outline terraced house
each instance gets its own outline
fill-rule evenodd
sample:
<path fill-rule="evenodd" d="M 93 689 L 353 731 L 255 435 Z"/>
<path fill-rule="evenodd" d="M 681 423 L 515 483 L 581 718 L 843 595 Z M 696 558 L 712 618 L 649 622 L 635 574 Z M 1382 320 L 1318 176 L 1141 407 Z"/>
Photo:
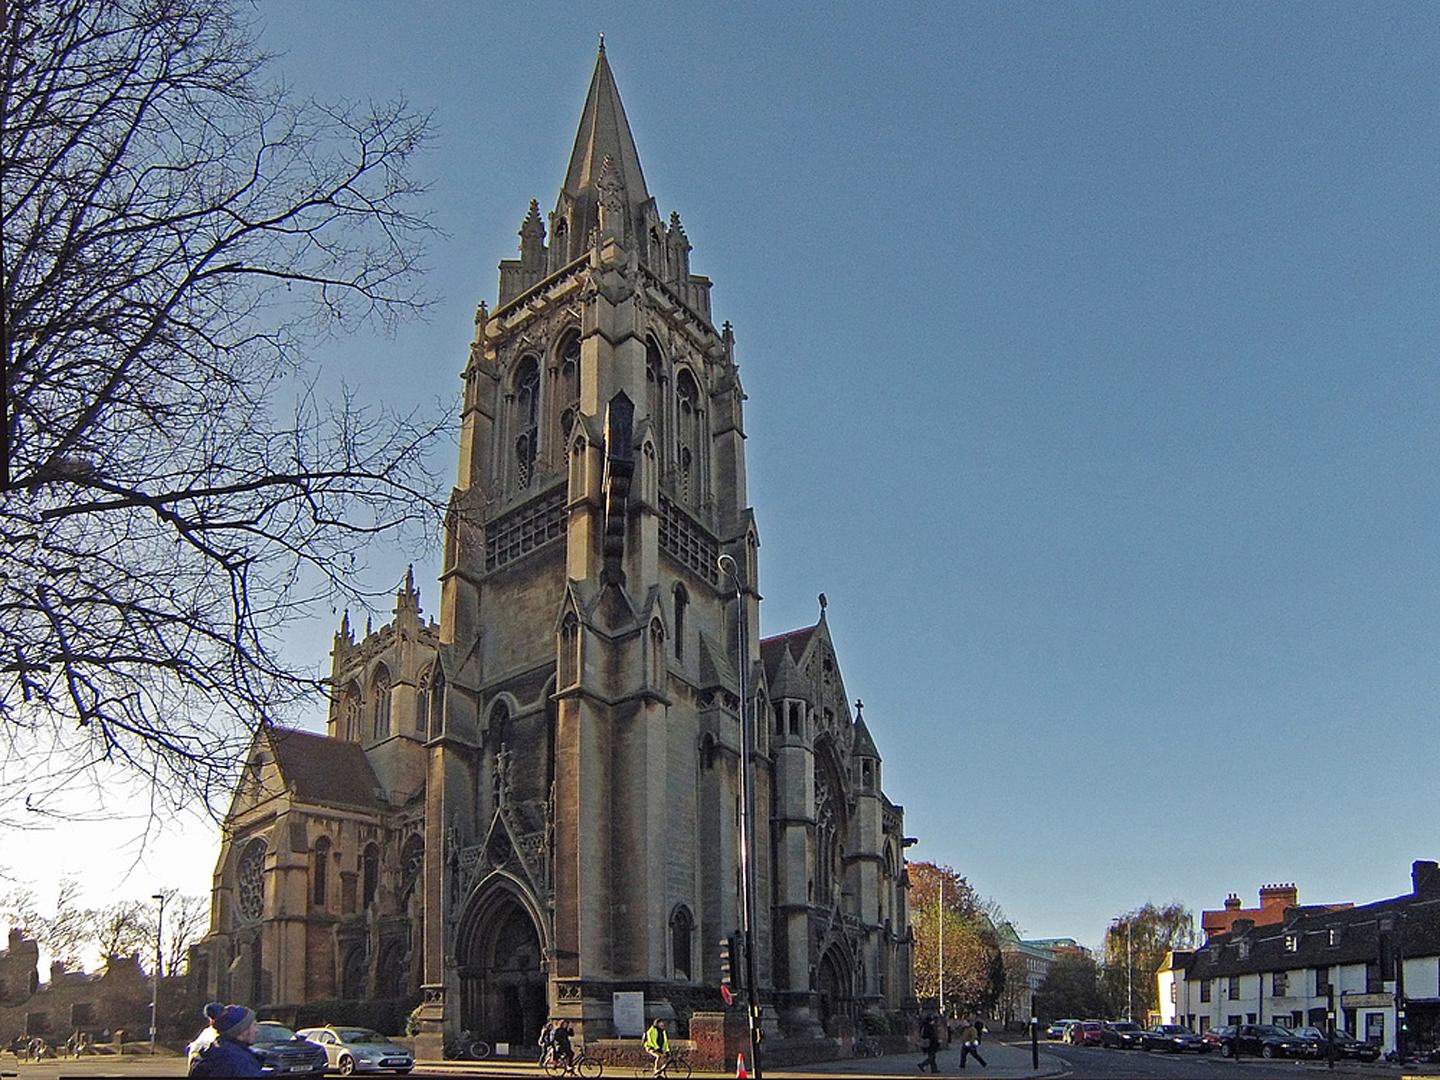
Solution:
<path fill-rule="evenodd" d="M 1166 1022 L 1184 1024 L 1198 1031 L 1238 1023 L 1272 1023 L 1288 1026 L 1313 1025 L 1324 1028 L 1333 1010 L 1336 1026 L 1388 1050 L 1396 1048 L 1398 1025 L 1404 1023 L 1407 1053 L 1435 1046 L 1440 1038 L 1440 868 L 1435 861 L 1416 861 L 1412 867 L 1412 893 L 1355 907 L 1327 908 L 1288 907 L 1279 920 L 1262 925 L 1243 918 L 1234 920 L 1229 931 L 1211 936 L 1200 949 L 1173 953 L 1158 975 L 1160 1008 Z"/>

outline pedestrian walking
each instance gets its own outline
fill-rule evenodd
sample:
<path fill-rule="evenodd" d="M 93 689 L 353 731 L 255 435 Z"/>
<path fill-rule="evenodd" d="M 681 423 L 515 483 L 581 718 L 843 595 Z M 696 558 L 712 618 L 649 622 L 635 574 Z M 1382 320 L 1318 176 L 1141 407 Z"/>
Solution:
<path fill-rule="evenodd" d="M 927 1065 L 932 1073 L 939 1073 L 936 1056 L 941 1046 L 939 1036 L 936 1017 L 930 1014 L 923 1020 L 920 1036 L 921 1048 L 926 1057 L 919 1063 L 918 1068 L 922 1073 L 926 1071 Z"/>
<path fill-rule="evenodd" d="M 979 1044 L 980 1036 L 973 1021 L 967 1023 L 960 1036 L 962 1045 L 961 1050 L 960 1069 L 965 1069 L 968 1057 L 973 1056 L 979 1063 L 981 1067 L 989 1067 L 979 1052 Z"/>

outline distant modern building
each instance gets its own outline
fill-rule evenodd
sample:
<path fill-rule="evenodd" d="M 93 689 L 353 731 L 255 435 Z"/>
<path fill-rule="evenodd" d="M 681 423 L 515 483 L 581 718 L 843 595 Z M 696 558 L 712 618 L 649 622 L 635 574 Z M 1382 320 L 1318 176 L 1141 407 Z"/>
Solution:
<path fill-rule="evenodd" d="M 1251 1023 L 1324 1026 L 1332 1009 L 1338 1026 L 1389 1051 L 1396 1046 L 1397 1019 L 1402 1016 L 1407 1024 L 1406 1051 L 1434 1047 L 1440 1034 L 1440 867 L 1432 860 L 1412 864 L 1412 893 L 1360 906 L 1314 907 L 1287 906 L 1278 919 L 1261 924 L 1245 918 L 1234 919 L 1228 932 L 1214 934 L 1198 950 L 1173 952 L 1157 976 L 1160 1007 L 1165 1022 L 1185 1024 L 1200 1032 L 1228 1024 Z"/>
<path fill-rule="evenodd" d="M 1259 892 L 1259 908 L 1244 909 L 1238 896 L 1232 892 L 1227 898 L 1223 909 L 1202 911 L 1201 927 L 1207 940 L 1213 935 L 1229 932 L 1236 920 L 1245 920 L 1257 926 L 1269 925 L 1283 920 L 1288 909 L 1298 906 L 1298 888 L 1294 883 L 1262 886 Z M 1339 910 L 1353 905 L 1347 903 L 1316 906 L 1310 910 Z"/>
<path fill-rule="evenodd" d="M 1026 939 L 1022 944 L 1046 951 L 1055 959 L 1072 956 L 1086 958 L 1092 958 L 1092 951 L 1072 938 L 1054 938 L 1050 939 Z"/>
<path fill-rule="evenodd" d="M 1038 993 L 1057 957 L 1055 951 L 1041 942 L 1021 940 L 1009 921 L 999 924 L 996 930 L 999 946 L 1006 963 L 1007 981 L 1001 1001 L 1001 1019 L 1007 1022 L 1028 1017 L 1034 998 Z M 1012 976 L 1022 964 L 1025 974 L 1024 983 L 1012 985 Z"/>

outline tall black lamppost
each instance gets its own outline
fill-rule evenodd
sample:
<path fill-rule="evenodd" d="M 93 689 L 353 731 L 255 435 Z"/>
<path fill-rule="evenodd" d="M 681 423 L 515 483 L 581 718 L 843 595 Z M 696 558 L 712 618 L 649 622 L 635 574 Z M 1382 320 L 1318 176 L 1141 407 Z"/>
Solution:
<path fill-rule="evenodd" d="M 741 757 L 739 775 L 741 803 L 740 814 L 740 872 L 742 931 L 744 940 L 745 982 L 751 1055 L 751 1072 L 757 1078 L 763 1077 L 758 1055 L 760 1040 L 760 1011 L 756 981 L 754 918 L 753 834 L 754 802 L 752 767 L 752 735 L 747 686 L 748 657 L 745 602 L 736 560 L 727 553 L 717 559 L 718 570 L 733 581 L 736 595 L 738 671 L 740 706 Z"/>
<path fill-rule="evenodd" d="M 162 952 L 163 911 L 166 897 L 162 892 L 151 896 L 159 905 L 157 917 L 156 938 L 156 957 L 153 978 L 152 1003 L 150 1029 L 150 1055 L 154 1055 L 155 1051 L 158 1016 L 158 993 L 161 974 Z"/>

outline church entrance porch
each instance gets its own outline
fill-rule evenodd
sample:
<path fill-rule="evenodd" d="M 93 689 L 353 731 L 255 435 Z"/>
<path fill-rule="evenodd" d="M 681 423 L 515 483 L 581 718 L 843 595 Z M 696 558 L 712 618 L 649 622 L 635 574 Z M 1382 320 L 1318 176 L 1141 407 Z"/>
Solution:
<path fill-rule="evenodd" d="M 461 923 L 457 951 L 460 999 L 460 1029 L 474 1032 L 491 1043 L 505 1042 L 524 1047 L 534 1043 L 547 1017 L 546 982 L 539 931 L 529 910 L 515 893 L 502 885 L 478 894 Z"/>
<path fill-rule="evenodd" d="M 853 990 L 852 966 L 849 959 L 839 945 L 832 945 L 823 955 L 817 973 L 817 987 L 821 1022 L 826 1033 L 834 1036 L 845 1022 L 838 1018 L 854 1019 L 856 1011 Z"/>

